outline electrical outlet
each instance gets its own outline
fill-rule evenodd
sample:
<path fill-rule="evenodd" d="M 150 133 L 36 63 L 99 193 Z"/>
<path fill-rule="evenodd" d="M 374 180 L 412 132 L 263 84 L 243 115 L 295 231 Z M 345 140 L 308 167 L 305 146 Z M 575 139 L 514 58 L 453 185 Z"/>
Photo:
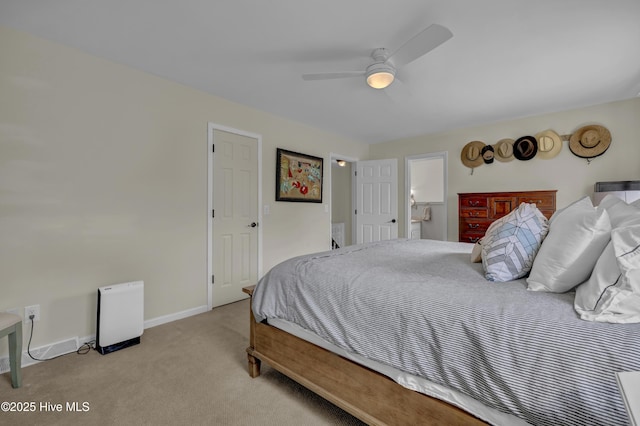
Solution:
<path fill-rule="evenodd" d="M 40 305 L 32 305 L 30 306 L 26 306 L 25 309 L 24 321 L 28 323 L 32 322 L 31 321 L 30 316 L 32 315 L 34 316 L 33 321 L 39 321 L 40 319 Z"/>

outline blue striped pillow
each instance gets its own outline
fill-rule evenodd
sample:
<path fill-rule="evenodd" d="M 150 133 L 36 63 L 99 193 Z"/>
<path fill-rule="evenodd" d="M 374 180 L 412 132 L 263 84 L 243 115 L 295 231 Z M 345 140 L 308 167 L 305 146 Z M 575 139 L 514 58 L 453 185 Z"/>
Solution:
<path fill-rule="evenodd" d="M 522 203 L 514 210 L 504 217 L 497 220 L 490 225 L 483 239 L 482 250 L 482 262 L 487 280 L 502 282 L 514 280 L 526 276 L 531 269 L 535 257 L 542 243 L 548 232 L 549 227 L 547 219 L 537 208 L 535 204 Z"/>

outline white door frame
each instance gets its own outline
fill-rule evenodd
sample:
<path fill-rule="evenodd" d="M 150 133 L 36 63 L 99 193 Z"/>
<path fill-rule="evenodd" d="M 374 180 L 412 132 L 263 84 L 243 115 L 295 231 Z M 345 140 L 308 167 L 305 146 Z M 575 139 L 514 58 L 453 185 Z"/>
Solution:
<path fill-rule="evenodd" d="M 328 185 L 330 189 L 329 204 L 329 212 L 331 218 L 332 212 L 332 187 L 332 166 L 334 161 L 339 160 L 344 160 L 353 164 L 360 160 L 357 158 L 331 152 L 330 153 L 329 181 Z M 352 168 L 351 184 L 352 188 L 351 192 L 352 196 L 351 222 L 352 236 L 351 240 L 354 245 L 356 240 L 355 215 L 355 208 L 357 197 L 355 181 L 355 175 L 353 174 L 354 168 Z M 331 235 L 331 220 L 330 218 L 329 228 L 329 235 Z"/>
<path fill-rule="evenodd" d="M 443 162 L 443 206 L 444 218 L 443 241 L 447 241 L 448 229 L 448 215 L 447 211 L 448 199 L 448 182 L 447 178 L 448 174 L 447 170 L 448 158 L 448 152 L 444 151 L 445 152 L 439 152 L 414 155 L 405 157 L 405 199 L 404 203 L 405 213 L 405 234 L 408 239 L 411 234 L 410 230 L 411 224 L 411 209 L 407 207 L 410 206 L 411 186 L 411 160 L 415 160 L 431 158 L 442 158 Z"/>
<path fill-rule="evenodd" d="M 214 123 L 208 121 L 207 152 L 208 152 L 207 201 L 207 275 L 206 279 L 207 293 L 207 302 L 208 310 L 211 310 L 213 306 L 213 286 L 211 281 L 214 274 L 213 267 L 213 243 L 212 245 L 213 225 L 212 211 L 213 209 L 213 193 L 214 159 L 213 154 L 214 130 L 223 131 L 255 139 L 257 140 L 257 158 L 258 198 L 257 202 L 258 206 L 258 216 L 257 243 L 258 247 L 257 260 L 257 275 L 259 279 L 262 275 L 262 223 L 262 136 L 258 134 L 248 132 Z"/>

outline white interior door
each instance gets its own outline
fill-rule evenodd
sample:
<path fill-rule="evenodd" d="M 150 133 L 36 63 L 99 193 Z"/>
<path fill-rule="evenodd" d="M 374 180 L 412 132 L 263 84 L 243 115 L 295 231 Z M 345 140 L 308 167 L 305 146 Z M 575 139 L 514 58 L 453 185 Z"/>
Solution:
<path fill-rule="evenodd" d="M 248 297 L 242 291 L 242 287 L 256 284 L 258 276 L 259 200 L 258 195 L 258 139 L 218 129 L 213 129 L 213 156 L 212 197 L 211 231 L 212 295 L 211 306 L 215 307 Z"/>
<path fill-rule="evenodd" d="M 398 209 L 397 194 L 397 159 L 386 159 L 384 160 L 360 161 L 356 162 L 356 173 L 355 177 L 357 190 L 356 215 L 357 244 L 375 241 L 394 239 L 398 237 L 398 228 L 397 213 Z"/>

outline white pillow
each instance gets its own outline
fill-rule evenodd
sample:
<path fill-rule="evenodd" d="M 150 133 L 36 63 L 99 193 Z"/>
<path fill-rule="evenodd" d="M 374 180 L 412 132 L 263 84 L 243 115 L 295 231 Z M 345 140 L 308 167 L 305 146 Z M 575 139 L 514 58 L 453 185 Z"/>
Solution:
<path fill-rule="evenodd" d="M 582 319 L 592 321 L 616 323 L 640 323 L 640 225 L 636 224 L 629 226 L 624 226 L 614 229 L 611 233 L 611 240 L 600 257 L 589 280 L 577 288 L 574 306 Z"/>
<path fill-rule="evenodd" d="M 595 209 L 589 197 L 584 197 L 561 211 L 554 218 L 550 225 L 549 233 L 541 247 L 534 261 L 530 275 L 527 279 L 528 289 L 533 291 L 566 292 L 588 279 L 594 267 L 610 238 L 611 226 L 608 215 L 605 209 Z"/>
<path fill-rule="evenodd" d="M 481 257 L 486 279 L 501 282 L 514 280 L 525 276 L 530 270 L 537 252 L 549 230 L 547 218 L 537 209 L 535 204 L 521 203 L 518 207 L 507 215 L 493 222 L 488 228 L 482 241 L 482 253 Z"/>
<path fill-rule="evenodd" d="M 574 308 L 581 316 L 581 318 L 594 320 L 597 315 L 593 315 L 597 304 L 607 287 L 619 280 L 621 276 L 616 260 L 613 243 L 609 242 L 599 258 L 589 279 L 577 287 L 574 302 Z"/>
<path fill-rule="evenodd" d="M 598 206 L 598 209 L 605 209 L 608 213 L 612 228 L 618 227 L 623 221 L 640 215 L 640 208 L 633 205 L 629 205 L 625 201 L 614 195 L 608 194 L 603 198 Z"/>

